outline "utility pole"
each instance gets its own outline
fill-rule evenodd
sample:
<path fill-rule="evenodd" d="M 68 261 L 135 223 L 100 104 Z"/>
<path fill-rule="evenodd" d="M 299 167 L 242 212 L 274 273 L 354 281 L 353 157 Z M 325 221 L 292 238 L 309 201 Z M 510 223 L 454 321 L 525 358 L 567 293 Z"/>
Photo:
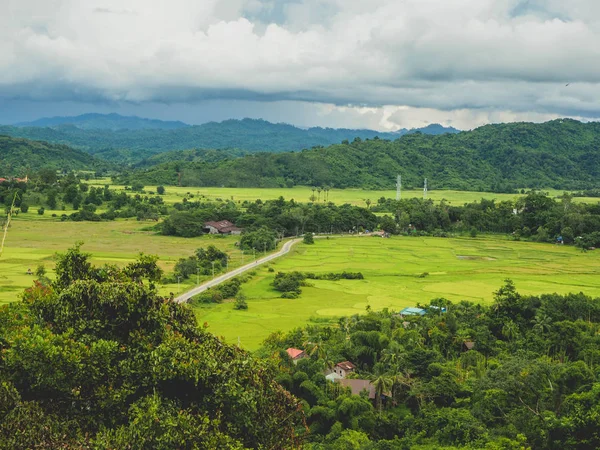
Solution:
<path fill-rule="evenodd" d="M 178 281 L 178 293 L 180 293 L 180 278 L 178 275 L 177 279 Z"/>
<path fill-rule="evenodd" d="M 397 175 L 397 181 L 396 185 L 397 189 L 396 196 L 396 200 L 400 200 L 401 198 L 401 175 Z"/>
<path fill-rule="evenodd" d="M 264 255 L 266 255 L 266 240 L 264 243 Z"/>
<path fill-rule="evenodd" d="M 197 285 L 199 285 L 199 273 L 200 269 L 201 268 L 197 267 Z"/>
<path fill-rule="evenodd" d="M 424 183 L 423 198 L 426 199 L 427 197 L 428 188 L 427 187 L 427 178 L 425 178 Z"/>
<path fill-rule="evenodd" d="M 211 261 L 212 265 L 212 276 L 214 280 L 215 275 L 215 271 L 214 267 L 215 265 L 215 261 Z"/>
<path fill-rule="evenodd" d="M 241 261 L 242 261 L 241 263 L 243 267 L 244 264 L 244 250 L 241 250 Z"/>

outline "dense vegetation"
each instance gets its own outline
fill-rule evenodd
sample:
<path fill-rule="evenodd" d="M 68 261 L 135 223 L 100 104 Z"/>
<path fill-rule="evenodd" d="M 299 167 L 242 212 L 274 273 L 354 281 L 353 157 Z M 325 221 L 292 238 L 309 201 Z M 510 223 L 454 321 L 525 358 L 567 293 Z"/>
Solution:
<path fill-rule="evenodd" d="M 336 327 L 312 326 L 285 334 L 275 333 L 266 340 L 263 355 L 279 354 L 281 369 L 278 381 L 292 393 L 302 399 L 310 432 L 306 449 L 354 449 L 359 450 L 456 448 L 481 449 L 600 449 L 600 298 L 593 299 L 582 294 L 529 296 L 520 295 L 508 279 L 506 284 L 499 289 L 491 306 L 478 305 L 464 301 L 454 304 L 440 298 L 425 307 L 425 316 L 404 316 L 385 310 L 341 319 Z M 370 380 L 376 396 L 371 400 L 365 395 L 352 395 L 338 384 L 326 380 L 324 375 L 338 362 L 351 361 L 357 368 L 349 377 Z M 310 356 L 293 365 L 285 350 L 290 347 L 302 349 Z"/>
<path fill-rule="evenodd" d="M 150 124 L 143 122 L 145 129 L 138 123 L 135 129 L 124 129 L 133 126 L 130 120 L 122 120 L 123 126 L 117 129 L 115 119 L 104 116 L 104 121 L 109 123 L 110 127 L 99 128 L 100 119 L 86 122 L 85 129 L 64 122 L 51 128 L 47 127 L 22 127 L 0 126 L 0 134 L 8 135 L 65 144 L 81 149 L 107 160 L 131 163 L 137 163 L 155 154 L 173 150 L 200 149 L 237 149 L 253 152 L 262 151 L 267 152 L 290 151 L 338 143 L 345 139 L 383 137 L 393 139 L 409 131 L 404 129 L 394 133 L 384 133 L 371 130 L 362 130 L 319 128 L 302 129 L 286 124 L 275 124 L 262 120 L 245 119 L 241 120 L 228 120 L 220 123 L 212 122 L 197 126 L 188 126 L 165 129 L 150 128 Z M 456 132 L 457 130 L 443 128 L 436 124 L 421 130 L 425 133 L 438 134 L 444 132 Z"/>
<path fill-rule="evenodd" d="M 28 174 L 43 168 L 66 171 L 71 170 L 95 170 L 105 168 L 109 166 L 106 162 L 100 161 L 86 153 L 63 145 L 49 144 L 45 142 L 40 142 L 4 136 L 0 134 L 0 177 L 6 178 L 10 176 L 24 177 Z"/>
<path fill-rule="evenodd" d="M 145 192 L 142 186 L 134 186 L 135 190 L 130 194 L 124 191 L 119 192 L 109 189 L 108 185 L 101 187 L 91 187 L 73 172 L 59 177 L 53 169 L 43 169 L 32 174 L 28 182 L 13 180 L 0 182 L 0 204 L 9 209 L 14 199 L 17 212 L 27 212 L 30 206 L 35 205 L 41 207 L 38 211 L 43 215 L 45 208 L 53 210 L 66 210 L 67 206 L 77 211 L 68 215 L 64 213 L 60 215 L 62 220 L 85 221 L 113 220 L 117 218 L 129 218 L 134 217 L 140 220 L 158 220 L 160 214 L 165 215 L 168 211 L 161 196 Z M 98 206 L 105 210 L 101 214 L 96 213 Z M 161 191 L 160 186 L 156 191 Z"/>
<path fill-rule="evenodd" d="M 446 236 L 450 233 L 472 233 L 475 237 L 478 232 L 511 234 L 514 239 L 530 239 L 542 242 L 555 242 L 559 237 L 565 244 L 576 244 L 584 249 L 600 246 L 600 204 L 575 204 L 567 193 L 558 201 L 541 192 L 531 191 L 525 196 L 513 201 L 483 200 L 461 206 L 451 206 L 443 201 L 436 204 L 432 200 L 412 199 L 395 200 L 382 198 L 368 208 L 347 205 L 337 206 L 331 203 L 319 202 L 302 204 L 281 199 L 268 201 L 244 202 L 239 205 L 232 201 L 214 202 L 193 201 L 189 200 L 174 205 L 174 210 L 159 226 L 162 234 L 189 237 L 202 235 L 205 221 L 229 220 L 245 230 L 241 240 L 242 248 L 261 250 L 273 248 L 277 237 L 297 235 L 308 233 L 359 232 L 378 228 L 390 234 L 429 235 Z M 386 212 L 390 215 L 376 216 L 374 212 Z"/>
<path fill-rule="evenodd" d="M 434 136 L 419 134 L 407 135 L 393 141 L 377 139 L 347 141 L 327 148 L 317 148 L 296 153 L 256 154 L 237 159 L 214 162 L 169 163 L 144 171 L 133 172 L 121 179 L 126 183 L 135 180 L 148 184 L 177 184 L 192 186 L 271 187 L 302 185 L 374 188 L 394 188 L 397 174 L 401 174 L 405 188 L 421 187 L 424 177 L 428 178 L 430 188 L 442 188 L 510 192 L 523 187 L 539 187 L 565 189 L 584 189 L 597 188 L 600 171 L 600 123 L 582 123 L 572 120 L 556 120 L 542 124 L 520 123 L 489 125 L 467 132 Z"/>
<path fill-rule="evenodd" d="M 292 448 L 297 445 L 298 433 L 303 433 L 302 414 L 297 401 L 274 381 L 277 366 L 267 360 L 257 360 L 238 348 L 226 345 L 198 327 L 192 310 L 158 296 L 153 284 L 162 275 L 154 257 L 144 256 L 122 269 L 112 266 L 92 267 L 87 256 L 77 246 L 58 258 L 55 283 L 42 279 L 24 293 L 23 300 L 0 308 L 0 448 L 13 449 L 44 448 L 102 448 L 141 449 L 197 448 L 201 449 Z"/>

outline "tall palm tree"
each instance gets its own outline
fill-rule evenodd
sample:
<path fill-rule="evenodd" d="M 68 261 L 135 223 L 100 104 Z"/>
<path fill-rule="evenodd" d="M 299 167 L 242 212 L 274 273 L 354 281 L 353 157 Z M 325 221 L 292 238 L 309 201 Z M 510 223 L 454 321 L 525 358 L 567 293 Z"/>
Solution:
<path fill-rule="evenodd" d="M 375 388 L 375 395 L 376 403 L 378 407 L 380 414 L 382 410 L 382 396 L 391 392 L 394 381 L 392 377 L 386 374 L 381 374 L 373 378 L 372 383 Z"/>
<path fill-rule="evenodd" d="M 506 322 L 502 329 L 502 332 L 503 336 L 507 338 L 511 342 L 518 337 L 519 333 L 519 329 L 515 322 L 511 320 L 507 322 Z"/>
<path fill-rule="evenodd" d="M 533 329 L 543 335 L 545 332 L 550 331 L 552 323 L 551 318 L 546 314 L 544 312 L 536 314 L 535 318 L 531 321 L 533 325 Z"/>

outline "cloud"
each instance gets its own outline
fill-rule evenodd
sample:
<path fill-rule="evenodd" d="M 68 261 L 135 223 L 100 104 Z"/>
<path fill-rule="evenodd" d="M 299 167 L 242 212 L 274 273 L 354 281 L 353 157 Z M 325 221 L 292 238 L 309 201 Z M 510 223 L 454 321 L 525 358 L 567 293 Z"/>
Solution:
<path fill-rule="evenodd" d="M 386 128 L 420 121 L 422 112 L 431 117 L 468 124 L 505 117 L 540 118 L 562 116 L 600 118 L 600 4 L 594 0 L 444 0 L 292 0 L 156 0 L 149 2 L 138 0 L 8 0 L 8 13 L 0 17 L 0 97 L 8 99 L 97 102 L 198 102 L 216 99 L 254 101 L 295 101 L 321 104 L 317 112 L 358 117 Z"/>

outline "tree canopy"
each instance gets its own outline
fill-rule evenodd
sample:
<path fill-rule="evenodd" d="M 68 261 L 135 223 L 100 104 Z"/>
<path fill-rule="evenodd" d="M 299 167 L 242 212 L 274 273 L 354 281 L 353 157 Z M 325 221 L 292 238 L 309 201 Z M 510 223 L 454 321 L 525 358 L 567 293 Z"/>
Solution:
<path fill-rule="evenodd" d="M 22 301 L 0 307 L 0 448 L 204 448 L 289 448 L 295 446 L 302 429 L 302 417 L 298 402 L 275 381 L 276 368 L 269 360 L 258 360 L 236 347 L 226 345 L 198 326 L 191 309 L 158 296 L 153 284 L 161 274 L 154 257 L 141 255 L 138 261 L 120 269 L 113 266 L 93 267 L 88 256 L 76 246 L 57 258 L 56 281 L 50 283 L 39 281 L 24 293 Z"/>

